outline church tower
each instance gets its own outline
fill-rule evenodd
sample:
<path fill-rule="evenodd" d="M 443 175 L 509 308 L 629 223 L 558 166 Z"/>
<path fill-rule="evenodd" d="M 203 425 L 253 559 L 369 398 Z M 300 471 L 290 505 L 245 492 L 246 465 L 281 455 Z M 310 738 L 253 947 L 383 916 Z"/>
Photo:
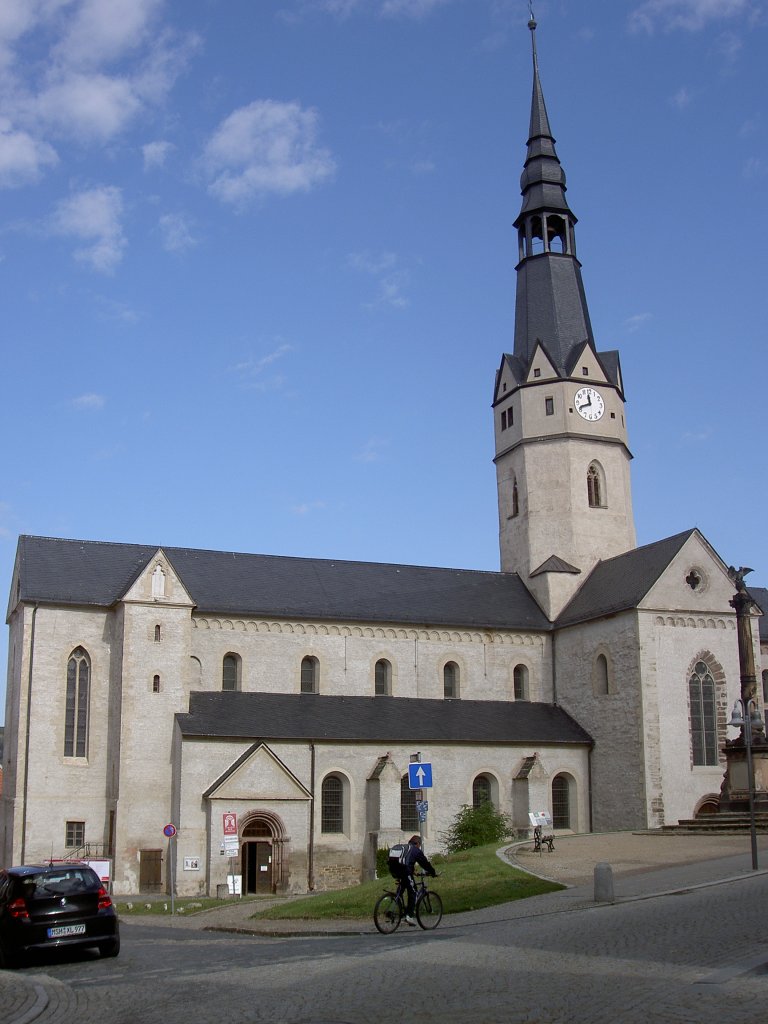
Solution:
<path fill-rule="evenodd" d="M 618 351 L 597 352 L 576 252 L 575 218 L 565 197 L 565 176 L 556 153 L 540 82 L 535 37 L 536 22 L 531 18 L 533 90 L 527 155 L 521 179 L 522 208 L 514 224 L 519 239 L 514 352 L 503 356 L 496 378 L 493 404 L 502 572 L 517 572 L 551 619 L 556 617 L 597 562 L 632 548 L 636 545 L 630 487 L 630 460 L 624 410 L 624 392 Z"/>

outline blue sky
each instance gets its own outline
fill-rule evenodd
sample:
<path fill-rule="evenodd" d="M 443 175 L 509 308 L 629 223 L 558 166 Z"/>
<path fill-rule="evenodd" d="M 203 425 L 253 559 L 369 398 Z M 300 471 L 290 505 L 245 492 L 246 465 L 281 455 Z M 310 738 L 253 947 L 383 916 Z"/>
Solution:
<path fill-rule="evenodd" d="M 531 68 L 527 2 L 518 0 L 3 0 L 0 10 L 0 295 L 2 299 L 2 472 L 0 476 L 0 587 L 8 593 L 17 537 L 21 533 L 296 555 L 497 569 L 498 555 L 491 398 L 495 369 L 513 337 L 515 232 L 530 104 Z M 768 10 L 762 0 L 542 0 L 534 6 L 542 84 L 578 227 L 578 246 L 598 349 L 619 348 L 624 371 L 639 544 L 697 525 L 726 561 L 754 566 L 753 583 L 768 586 L 764 441 L 768 187 Z"/>

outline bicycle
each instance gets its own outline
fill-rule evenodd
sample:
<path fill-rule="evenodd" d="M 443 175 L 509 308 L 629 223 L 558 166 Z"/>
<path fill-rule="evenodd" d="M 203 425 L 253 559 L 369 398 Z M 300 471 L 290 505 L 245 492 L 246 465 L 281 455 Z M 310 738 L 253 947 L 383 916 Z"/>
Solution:
<path fill-rule="evenodd" d="M 381 934 L 390 934 L 397 930 L 405 913 L 405 905 L 403 900 L 404 882 L 399 880 L 396 892 L 385 890 L 375 904 L 373 915 L 376 928 Z M 426 874 L 422 872 L 415 873 L 417 894 L 415 904 L 416 921 L 423 930 L 432 930 L 438 926 L 443 914 L 443 905 L 439 894 L 427 888 Z"/>

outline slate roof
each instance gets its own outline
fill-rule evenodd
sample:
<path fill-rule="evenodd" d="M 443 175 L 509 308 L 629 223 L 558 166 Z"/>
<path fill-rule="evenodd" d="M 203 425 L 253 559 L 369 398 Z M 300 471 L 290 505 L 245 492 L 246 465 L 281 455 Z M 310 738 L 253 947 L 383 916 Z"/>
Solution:
<path fill-rule="evenodd" d="M 695 530 L 689 530 L 684 532 L 632 550 L 598 563 L 572 600 L 565 608 L 555 623 L 556 628 L 585 621 L 637 607 L 642 600 Z"/>
<path fill-rule="evenodd" d="M 159 548 L 163 549 L 200 612 L 233 615 L 287 616 L 308 619 L 403 623 L 480 628 L 548 630 L 551 625 L 516 574 L 365 562 L 304 558 L 168 547 L 21 536 L 18 549 L 19 591 L 12 601 L 109 607 L 120 600 Z"/>
<path fill-rule="evenodd" d="M 332 695 L 194 691 L 190 695 L 189 712 L 175 715 L 183 737 L 279 740 L 325 740 L 337 742 L 492 743 L 542 744 L 549 743 L 591 744 L 591 737 L 561 708 L 547 704 L 519 701 L 439 700 L 416 698 L 337 696 Z"/>
<path fill-rule="evenodd" d="M 759 606 L 763 613 L 759 619 L 759 634 L 761 643 L 768 643 L 768 589 L 759 587 L 749 587 L 748 590 L 753 599 Z"/>

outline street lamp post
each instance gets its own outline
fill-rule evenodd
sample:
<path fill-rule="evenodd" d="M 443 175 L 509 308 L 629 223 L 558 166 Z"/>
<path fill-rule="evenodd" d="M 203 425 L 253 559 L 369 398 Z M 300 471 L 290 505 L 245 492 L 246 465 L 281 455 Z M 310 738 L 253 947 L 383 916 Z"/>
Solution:
<path fill-rule="evenodd" d="M 752 739 L 753 725 L 763 725 L 754 700 L 741 698 L 735 701 L 729 725 L 741 729 L 744 740 L 746 755 L 749 816 L 750 822 L 750 829 L 752 869 L 757 871 L 758 865 L 756 826 L 754 803 L 754 769 L 752 751 Z"/>

